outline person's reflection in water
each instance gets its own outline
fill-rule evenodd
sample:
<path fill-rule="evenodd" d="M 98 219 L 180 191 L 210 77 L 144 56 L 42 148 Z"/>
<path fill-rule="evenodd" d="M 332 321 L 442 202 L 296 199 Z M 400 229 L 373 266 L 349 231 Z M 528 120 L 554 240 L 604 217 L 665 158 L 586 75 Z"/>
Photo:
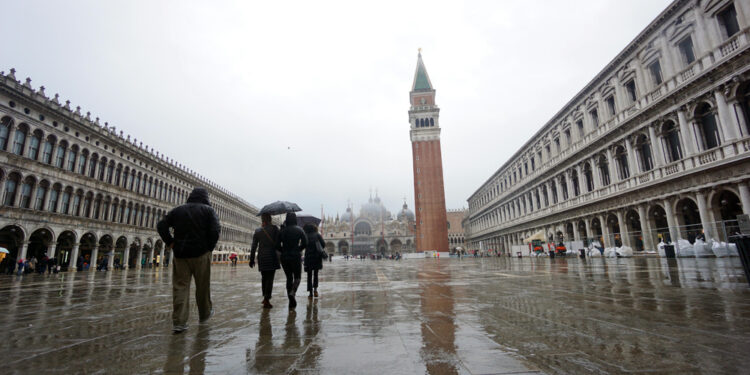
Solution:
<path fill-rule="evenodd" d="M 192 344 L 192 348 L 189 361 L 190 373 L 204 374 L 206 365 L 205 360 L 209 345 L 210 339 L 210 325 L 203 325 L 205 326 L 200 326 L 197 334 Z"/>
<path fill-rule="evenodd" d="M 287 319 L 285 329 L 285 336 L 283 345 L 282 352 L 287 353 L 297 353 L 301 345 L 300 340 L 299 330 L 296 321 L 296 313 L 294 310 L 290 310 Z"/>
<path fill-rule="evenodd" d="M 322 349 L 316 340 L 316 337 L 320 329 L 320 323 L 318 317 L 318 300 L 315 299 L 307 304 L 306 318 L 304 322 L 304 345 L 308 346 L 303 355 L 301 361 L 301 368 L 307 371 L 315 369 L 318 364 L 318 360 L 322 351 Z"/>
<path fill-rule="evenodd" d="M 164 365 L 164 373 L 169 374 L 184 373 L 184 364 L 186 355 L 185 351 L 187 336 L 183 335 L 171 335 L 167 355 L 166 361 Z"/>
<path fill-rule="evenodd" d="M 261 313 L 259 328 L 259 336 L 255 346 L 255 360 L 251 362 L 252 351 L 248 349 L 247 358 L 247 364 L 254 363 L 254 370 L 262 373 L 267 371 L 271 366 L 273 359 L 271 356 L 275 353 L 272 342 L 272 328 L 269 309 L 263 309 Z M 247 369 L 249 373 L 255 372 L 252 367 Z"/>

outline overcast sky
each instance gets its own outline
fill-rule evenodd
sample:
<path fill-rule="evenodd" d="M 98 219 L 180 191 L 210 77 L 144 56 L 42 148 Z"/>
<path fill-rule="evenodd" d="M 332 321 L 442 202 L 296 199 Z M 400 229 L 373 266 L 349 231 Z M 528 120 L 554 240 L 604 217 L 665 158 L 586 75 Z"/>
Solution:
<path fill-rule="evenodd" d="M 33 86 L 45 85 L 48 96 L 56 94 L 98 117 L 222 185 L 259 207 L 276 199 L 296 201 L 309 213 L 319 213 L 322 204 L 327 215 L 344 211 L 349 198 L 358 207 L 376 187 L 386 206 L 395 214 L 405 198 L 413 209 L 413 182 L 408 117 L 409 93 L 420 47 L 441 108 L 442 146 L 447 208 L 465 208 L 467 198 L 668 5 L 668 0 L 527 1 L 300 1 L 3 1 L 2 5 L 0 71 L 16 67 L 19 80 L 31 76 Z"/>

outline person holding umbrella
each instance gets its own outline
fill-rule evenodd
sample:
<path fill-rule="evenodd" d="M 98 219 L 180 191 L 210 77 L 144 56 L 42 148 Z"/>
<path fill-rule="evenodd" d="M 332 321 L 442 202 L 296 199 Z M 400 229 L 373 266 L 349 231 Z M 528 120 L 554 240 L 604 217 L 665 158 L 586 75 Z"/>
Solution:
<path fill-rule="evenodd" d="M 307 236 L 307 245 L 304 258 L 304 268 L 307 275 L 307 290 L 309 294 L 308 298 L 318 297 L 318 271 L 322 268 L 323 260 L 328 256 L 325 251 L 325 243 L 315 224 L 305 224 L 303 228 Z"/>
<path fill-rule="evenodd" d="M 285 226 L 281 231 L 279 236 L 281 251 L 281 264 L 284 270 L 286 277 L 286 287 L 289 300 L 289 308 L 294 309 L 297 305 L 295 297 L 296 292 L 301 280 L 301 270 L 302 266 L 301 257 L 301 251 L 307 247 L 307 237 L 303 230 L 297 224 L 296 214 L 293 211 L 286 214 Z"/>
<path fill-rule="evenodd" d="M 262 227 L 257 229 L 253 236 L 249 266 L 252 269 L 255 265 L 255 261 L 256 249 L 258 252 L 258 270 L 260 271 L 262 280 L 263 308 L 272 308 L 273 306 L 270 302 L 272 295 L 272 290 L 274 278 L 276 270 L 280 268 L 278 250 L 278 245 L 279 229 L 273 224 L 271 215 L 266 213 L 261 215 Z"/>

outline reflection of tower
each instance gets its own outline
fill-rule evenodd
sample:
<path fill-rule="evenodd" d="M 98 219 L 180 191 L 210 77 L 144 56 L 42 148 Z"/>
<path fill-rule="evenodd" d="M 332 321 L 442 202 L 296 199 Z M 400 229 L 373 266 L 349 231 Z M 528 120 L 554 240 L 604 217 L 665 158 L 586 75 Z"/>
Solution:
<path fill-rule="evenodd" d="M 416 218 L 416 252 L 435 250 L 443 252 L 448 252 L 447 216 L 445 203 L 439 123 L 439 109 L 435 104 L 435 91 L 432 86 L 420 53 L 419 54 L 410 99 L 411 106 L 409 111 L 410 135 L 412 144 Z"/>
<path fill-rule="evenodd" d="M 423 343 L 421 354 L 428 374 L 459 374 L 455 364 L 452 358 L 456 358 L 456 328 L 453 289 L 448 283 L 452 280 L 450 270 L 438 261 L 434 263 L 423 263 L 418 276 L 420 286 L 421 332 Z"/>

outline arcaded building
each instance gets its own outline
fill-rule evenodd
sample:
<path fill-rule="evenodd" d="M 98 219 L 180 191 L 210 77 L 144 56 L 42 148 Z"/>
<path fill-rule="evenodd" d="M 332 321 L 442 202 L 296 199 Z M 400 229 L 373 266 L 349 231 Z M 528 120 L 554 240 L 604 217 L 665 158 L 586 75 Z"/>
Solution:
<path fill-rule="evenodd" d="M 439 108 L 434 101 L 436 92 L 432 85 L 419 52 L 410 98 L 411 105 L 409 110 L 410 136 L 412 144 L 414 187 L 416 212 L 416 252 L 432 251 L 447 252 L 448 248 L 447 222 L 442 163 L 442 156 L 440 139 Z"/>
<path fill-rule="evenodd" d="M 541 231 L 548 240 L 577 241 L 602 240 L 605 246 L 628 245 L 637 250 L 654 249 L 660 240 L 693 239 L 703 233 L 707 239 L 725 240 L 736 228 L 736 215 L 750 212 L 750 159 L 750 2 L 737 0 L 676 0 L 655 19 L 530 139 L 468 198 L 467 240 L 471 248 L 508 250 L 512 245 L 521 245 L 523 239 Z"/>
<path fill-rule="evenodd" d="M 459 250 L 466 250 L 465 238 L 465 234 L 463 226 L 463 221 L 466 219 L 467 209 L 449 209 L 447 212 L 447 219 L 448 225 L 447 229 L 449 244 L 449 248 L 451 252 L 455 252 Z"/>
<path fill-rule="evenodd" d="M 45 256 L 56 257 L 64 269 L 75 270 L 80 255 L 86 263 L 105 257 L 111 267 L 116 259 L 126 267 L 139 267 L 156 259 L 162 260 L 162 265 L 170 257 L 155 229 L 157 223 L 170 209 L 185 202 L 194 187 L 200 186 L 208 189 L 212 205 L 217 213 L 222 226 L 220 239 L 214 254 L 214 261 L 224 261 L 232 251 L 243 257 L 248 253 L 253 229 L 260 225 L 256 207 L 150 147 L 81 111 L 80 107 L 71 108 L 69 101 L 61 103 L 57 94 L 49 98 L 43 87 L 33 88 L 29 78 L 19 82 L 12 68 L 8 74 L 0 73 L 0 221 L 0 246 L 10 250 L 9 259 L 40 259 Z"/>

